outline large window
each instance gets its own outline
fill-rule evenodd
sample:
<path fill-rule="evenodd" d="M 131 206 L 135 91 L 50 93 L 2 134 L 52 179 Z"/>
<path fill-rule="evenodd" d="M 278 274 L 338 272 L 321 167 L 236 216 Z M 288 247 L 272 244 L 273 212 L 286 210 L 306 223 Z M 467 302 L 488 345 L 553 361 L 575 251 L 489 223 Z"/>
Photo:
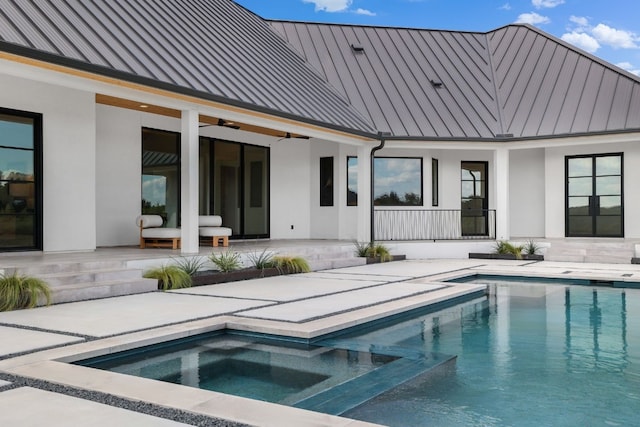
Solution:
<path fill-rule="evenodd" d="M 375 157 L 374 162 L 374 205 L 379 206 L 422 206 L 423 202 L 423 177 L 422 158 Z"/>
<path fill-rule="evenodd" d="M 142 136 L 142 214 L 156 214 L 162 216 L 167 227 L 178 227 L 180 223 L 180 133 L 149 129 L 143 128 Z"/>
<path fill-rule="evenodd" d="M 42 122 L 41 115 L 4 109 L 0 109 L 0 250 L 19 250 L 42 249 L 41 216 L 41 154 Z"/>

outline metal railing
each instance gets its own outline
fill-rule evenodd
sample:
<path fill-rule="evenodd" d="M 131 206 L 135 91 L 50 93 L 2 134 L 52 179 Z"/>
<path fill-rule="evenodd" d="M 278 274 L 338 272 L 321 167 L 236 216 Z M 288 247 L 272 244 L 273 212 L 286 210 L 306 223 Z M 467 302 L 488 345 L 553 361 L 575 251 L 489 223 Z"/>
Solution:
<path fill-rule="evenodd" d="M 394 240 L 461 240 L 484 239 L 495 239 L 496 233 L 496 214 L 495 210 L 466 209 L 462 210 L 443 210 L 409 209 L 398 210 L 376 209 L 374 213 L 374 220 L 375 240 L 385 241 Z"/>

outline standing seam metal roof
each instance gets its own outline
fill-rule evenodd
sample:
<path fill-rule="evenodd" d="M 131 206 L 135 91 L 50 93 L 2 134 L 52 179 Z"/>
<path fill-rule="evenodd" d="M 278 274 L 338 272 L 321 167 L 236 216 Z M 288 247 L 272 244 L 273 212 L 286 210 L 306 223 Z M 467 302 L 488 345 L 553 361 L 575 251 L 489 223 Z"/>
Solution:
<path fill-rule="evenodd" d="M 0 4 L 0 50 L 118 78 L 299 120 L 362 135 L 373 135 L 377 129 L 327 83 L 322 75 L 311 67 L 262 19 L 230 0 L 85 0 L 3 0 Z"/>
<path fill-rule="evenodd" d="M 640 79 L 528 25 L 511 25 L 486 33 L 480 33 L 279 21 L 269 21 L 272 26 L 337 88 L 358 109 L 381 131 L 389 132 L 396 137 L 432 139 L 493 139 L 511 135 L 516 138 L 556 137 L 579 134 L 633 131 L 640 131 Z M 359 43 L 364 49 L 360 54 L 349 47 L 353 43 Z M 442 83 L 439 87 L 432 85 L 431 80 Z"/>

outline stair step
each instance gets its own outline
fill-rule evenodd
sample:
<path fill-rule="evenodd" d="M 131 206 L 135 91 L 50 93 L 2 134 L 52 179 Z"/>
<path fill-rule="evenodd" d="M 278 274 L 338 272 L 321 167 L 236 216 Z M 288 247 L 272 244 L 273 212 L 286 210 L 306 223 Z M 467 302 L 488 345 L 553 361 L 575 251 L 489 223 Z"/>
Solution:
<path fill-rule="evenodd" d="M 142 270 L 136 269 L 119 269 L 115 270 L 101 270 L 73 272 L 49 274 L 42 274 L 37 276 L 49 283 L 49 287 L 55 287 L 79 283 L 97 283 L 102 282 L 134 280 L 142 277 Z"/>
<path fill-rule="evenodd" d="M 140 278 L 136 280 L 124 280 L 106 281 L 98 283 L 94 282 L 86 283 L 77 283 L 63 286 L 59 286 L 51 289 L 52 299 L 52 304 L 56 304 L 120 296 L 158 291 L 157 280 L 153 279 Z"/>
<path fill-rule="evenodd" d="M 26 266 L 7 268 L 7 270 L 16 271 L 20 274 L 39 276 L 52 274 L 65 273 L 70 273 L 88 271 L 115 269 L 124 269 L 124 264 L 120 261 L 93 261 L 91 262 L 56 263 L 47 264 L 43 264 L 32 266 Z"/>

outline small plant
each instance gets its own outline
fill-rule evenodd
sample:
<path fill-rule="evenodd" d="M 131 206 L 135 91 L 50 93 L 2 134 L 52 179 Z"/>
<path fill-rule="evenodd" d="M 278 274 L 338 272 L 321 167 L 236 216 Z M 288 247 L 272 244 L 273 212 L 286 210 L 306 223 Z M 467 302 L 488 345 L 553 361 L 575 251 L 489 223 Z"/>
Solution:
<path fill-rule="evenodd" d="M 391 261 L 393 258 L 388 248 L 382 244 L 368 243 L 363 243 L 355 242 L 355 254 L 359 257 L 378 258 L 379 256 L 381 262 Z"/>
<path fill-rule="evenodd" d="M 308 263 L 305 259 L 301 257 L 283 256 L 274 256 L 272 260 L 273 263 L 272 266 L 278 269 L 281 273 L 285 271 L 291 273 L 303 273 L 310 272 L 311 269 Z"/>
<path fill-rule="evenodd" d="M 173 265 L 171 266 L 163 266 L 151 269 L 144 273 L 144 277 L 147 278 L 157 279 L 159 289 L 165 290 L 169 290 L 192 287 L 192 281 L 191 276 L 180 267 Z"/>
<path fill-rule="evenodd" d="M 509 254 L 514 255 L 516 259 L 522 259 L 522 252 L 525 246 L 517 246 L 512 244 L 507 241 L 502 240 L 497 242 L 496 242 L 494 250 L 495 254 Z"/>
<path fill-rule="evenodd" d="M 47 283 L 41 279 L 30 276 L 20 275 L 15 271 L 13 274 L 0 276 L 0 311 L 7 311 L 35 307 L 41 298 L 46 299 L 46 305 L 51 304 L 51 292 Z"/>
<path fill-rule="evenodd" d="M 176 262 L 176 266 L 192 277 L 199 271 L 201 267 L 205 264 L 206 260 L 200 257 L 181 257 L 172 259 Z"/>
<path fill-rule="evenodd" d="M 528 240 L 526 244 L 524 245 L 523 250 L 525 254 L 530 255 L 537 255 L 541 248 L 540 247 L 536 242 L 532 240 Z"/>
<path fill-rule="evenodd" d="M 208 257 L 211 261 L 220 271 L 225 272 L 229 272 L 237 270 L 241 268 L 240 255 L 238 252 L 230 251 L 226 251 L 218 253 L 213 253 Z"/>
<path fill-rule="evenodd" d="M 367 242 L 365 243 L 361 243 L 356 241 L 355 243 L 354 241 L 355 251 L 355 255 L 358 257 L 368 257 L 369 251 L 370 246 L 371 248 L 371 243 Z"/>
<path fill-rule="evenodd" d="M 274 267 L 273 257 L 274 258 L 273 253 L 269 252 L 268 249 L 264 249 L 262 252 L 258 253 L 257 251 L 248 253 L 247 257 L 252 264 L 254 268 L 263 270 L 266 268 L 270 268 Z"/>

